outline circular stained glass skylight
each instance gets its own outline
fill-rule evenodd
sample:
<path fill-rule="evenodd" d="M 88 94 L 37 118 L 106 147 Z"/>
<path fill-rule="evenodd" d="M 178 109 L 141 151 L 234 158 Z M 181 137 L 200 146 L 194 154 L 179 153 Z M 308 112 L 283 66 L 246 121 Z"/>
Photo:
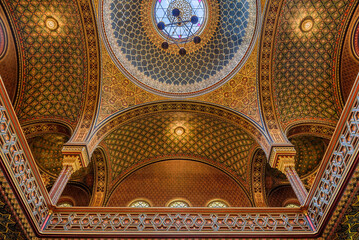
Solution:
<path fill-rule="evenodd" d="M 154 16 L 156 27 L 158 23 L 163 22 L 165 25 L 165 30 L 159 33 L 166 39 L 188 39 L 193 37 L 199 34 L 205 25 L 206 21 L 206 13 L 207 13 L 205 0 L 157 0 L 154 9 Z M 193 16 L 197 17 L 198 21 L 196 24 L 192 24 L 191 19 Z M 172 12 L 176 9 L 180 10 L 179 11 L 179 16 L 174 16 Z"/>

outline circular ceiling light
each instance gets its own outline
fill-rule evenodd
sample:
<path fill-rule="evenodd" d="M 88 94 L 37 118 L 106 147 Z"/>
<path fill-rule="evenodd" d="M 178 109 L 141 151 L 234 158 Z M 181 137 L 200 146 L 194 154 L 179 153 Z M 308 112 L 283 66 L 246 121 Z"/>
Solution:
<path fill-rule="evenodd" d="M 307 17 L 305 18 L 301 21 L 300 26 L 301 31 L 306 32 L 310 31 L 313 27 L 314 25 L 314 21 L 312 17 Z"/>
<path fill-rule="evenodd" d="M 57 20 L 52 17 L 48 17 L 48 19 L 47 17 L 45 21 L 45 25 L 49 30 L 53 31 L 57 29 L 58 28 L 58 24 Z"/>
<path fill-rule="evenodd" d="M 253 49 L 259 28 L 260 0 L 134 0 L 100 0 L 99 17 L 102 37 L 112 60 L 125 76 L 137 85 L 151 92 L 162 96 L 180 98 L 194 97 L 211 91 L 222 85 L 234 76 L 245 63 Z M 194 25 L 191 20 L 194 15 L 197 19 Z M 168 29 L 167 33 L 159 29 L 163 28 Z M 177 22 L 179 15 L 182 19 Z M 179 42 L 173 44 L 174 39 Z M 191 27 L 195 29 L 187 30 Z M 185 39 L 185 43 L 181 42 Z"/>
<path fill-rule="evenodd" d="M 177 127 L 177 129 L 176 127 L 174 131 L 176 135 L 180 136 L 184 134 L 185 133 L 185 129 L 182 127 Z"/>

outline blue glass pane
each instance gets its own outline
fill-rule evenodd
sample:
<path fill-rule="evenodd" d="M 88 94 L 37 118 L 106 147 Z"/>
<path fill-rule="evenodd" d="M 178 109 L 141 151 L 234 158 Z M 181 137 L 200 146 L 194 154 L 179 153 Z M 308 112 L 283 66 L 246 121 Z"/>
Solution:
<path fill-rule="evenodd" d="M 205 7 L 204 0 L 157 0 L 154 10 L 154 14 L 157 26 L 162 21 L 165 25 L 165 29 L 162 31 L 164 35 L 170 38 L 177 39 L 185 39 L 190 38 L 198 33 L 201 29 L 205 21 L 205 14 L 206 12 Z M 191 21 L 192 16 L 196 16 L 198 20 L 194 25 Z M 172 10 L 177 9 L 181 12 L 178 17 L 177 17 L 172 14 L 178 12 Z"/>

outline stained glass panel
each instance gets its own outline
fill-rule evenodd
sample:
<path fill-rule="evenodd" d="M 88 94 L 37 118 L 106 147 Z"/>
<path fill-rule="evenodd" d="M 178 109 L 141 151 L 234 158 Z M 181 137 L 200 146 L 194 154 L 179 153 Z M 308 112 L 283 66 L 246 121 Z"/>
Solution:
<path fill-rule="evenodd" d="M 150 207 L 150 204 L 148 202 L 141 200 L 137 200 L 139 201 L 132 202 L 129 207 L 133 207 L 140 208 Z"/>
<path fill-rule="evenodd" d="M 203 26 L 205 22 L 205 18 L 206 12 L 204 0 L 157 0 L 154 10 L 154 14 L 156 25 L 161 22 L 165 23 L 165 27 L 162 32 L 171 38 L 178 39 L 185 39 L 190 38 L 195 35 L 199 33 Z M 191 21 L 192 16 L 196 16 L 199 20 L 194 25 Z M 173 12 L 174 8 L 179 10 L 179 16 L 174 16 Z"/>
<path fill-rule="evenodd" d="M 224 208 L 229 206 L 225 203 L 221 201 L 213 201 L 209 203 L 207 207 L 216 208 Z"/>
<path fill-rule="evenodd" d="M 176 208 L 184 208 L 189 207 L 189 204 L 184 201 L 174 201 L 170 203 L 169 206 L 169 207 Z"/>

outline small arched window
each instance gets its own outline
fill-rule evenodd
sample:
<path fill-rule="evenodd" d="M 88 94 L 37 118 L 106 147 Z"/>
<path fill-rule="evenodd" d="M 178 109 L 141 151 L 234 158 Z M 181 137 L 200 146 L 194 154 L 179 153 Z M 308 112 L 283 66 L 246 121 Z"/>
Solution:
<path fill-rule="evenodd" d="M 73 207 L 73 203 L 68 201 L 65 201 L 60 203 L 56 206 L 61 207 Z"/>
<path fill-rule="evenodd" d="M 287 199 L 286 202 L 285 200 L 282 206 L 286 207 L 287 208 L 300 208 L 300 204 L 298 200 L 293 198 L 289 198 L 291 199 Z"/>
<path fill-rule="evenodd" d="M 300 206 L 296 204 L 292 203 L 289 203 L 285 205 L 285 207 L 290 208 L 299 208 Z"/>
<path fill-rule="evenodd" d="M 185 202 L 187 201 L 181 200 L 175 200 L 171 202 L 168 205 L 168 207 L 177 208 L 183 208 L 190 207 L 189 203 Z"/>
<path fill-rule="evenodd" d="M 228 204 L 223 201 L 219 200 L 214 200 L 210 202 L 209 203 L 207 206 L 207 207 L 216 208 L 224 208 L 228 207 Z"/>
<path fill-rule="evenodd" d="M 150 207 L 150 204 L 146 201 L 142 200 L 138 200 L 133 202 L 129 205 L 129 207 L 142 208 Z"/>

